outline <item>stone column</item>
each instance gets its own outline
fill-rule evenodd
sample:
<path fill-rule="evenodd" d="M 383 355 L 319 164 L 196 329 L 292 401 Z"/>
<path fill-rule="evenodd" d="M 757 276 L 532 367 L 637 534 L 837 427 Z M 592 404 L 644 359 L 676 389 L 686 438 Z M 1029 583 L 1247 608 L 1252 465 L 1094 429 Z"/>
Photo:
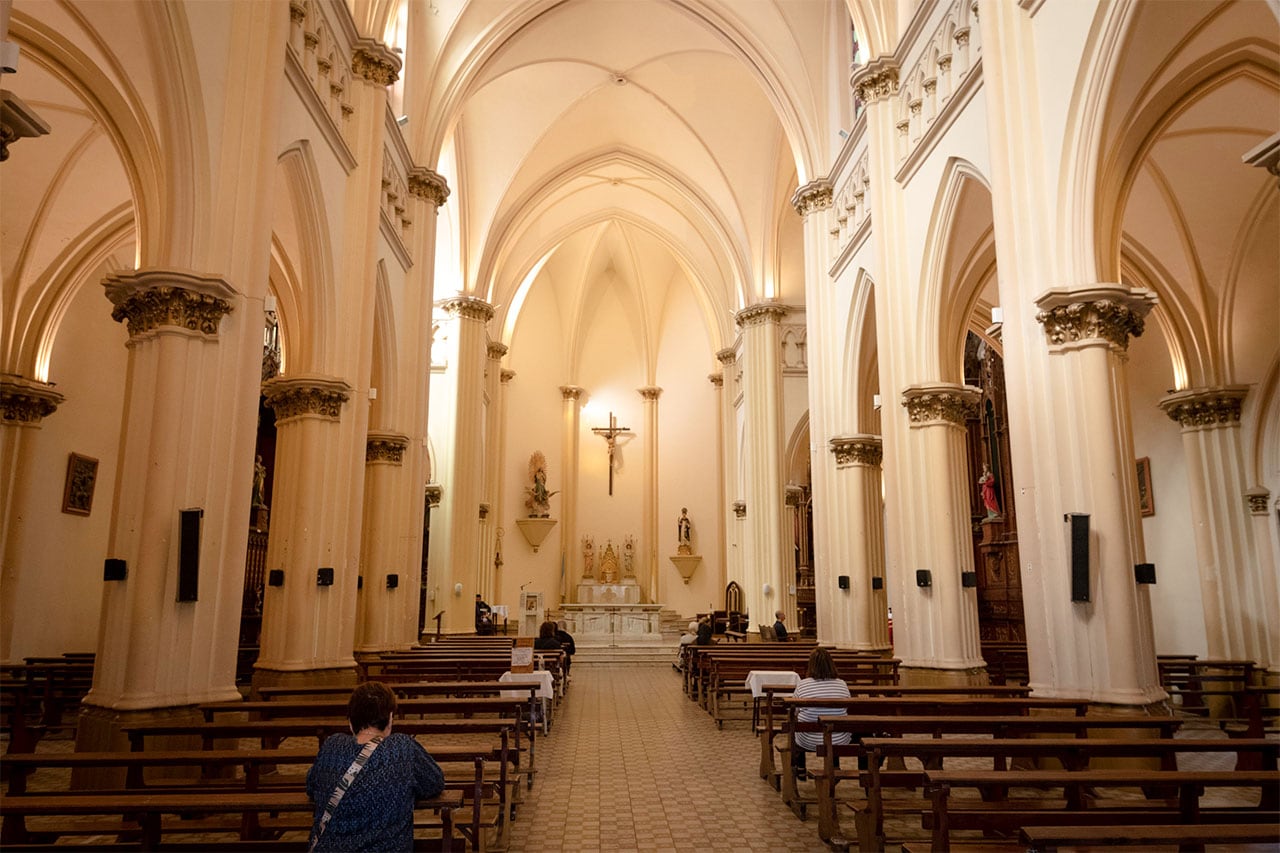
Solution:
<path fill-rule="evenodd" d="M 405 597 L 412 597 L 416 601 L 416 583 L 410 573 L 411 561 L 407 550 L 408 540 L 402 529 L 406 514 L 404 506 L 411 498 L 404 458 L 409 439 L 406 435 L 388 432 L 370 432 L 366 444 L 361 562 L 357 596 L 357 627 L 354 647 L 357 652 L 371 652 L 410 647 L 414 637 L 404 635 Z"/>
<path fill-rule="evenodd" d="M 966 419 L 976 414 L 981 389 L 949 383 L 912 385 L 904 390 L 902 401 L 910 423 L 903 450 L 906 457 L 914 461 L 912 476 L 928 487 L 915 491 L 919 517 L 928 523 L 915 526 L 914 569 L 905 580 L 900 631 L 895 631 L 895 650 L 906 665 L 945 670 L 975 669 L 984 665 L 979 652 L 976 587 L 962 587 L 962 574 L 974 571 L 968 500 L 970 481 L 966 451 Z M 917 571 L 928 571 L 930 586 L 920 586 Z"/>
<path fill-rule="evenodd" d="M 835 461 L 831 477 L 836 500 L 843 510 L 833 538 L 833 547 L 845 558 L 816 580 L 819 611 L 828 614 L 821 622 L 820 641 L 857 649 L 882 650 L 889 648 L 887 621 L 887 591 L 885 585 L 881 464 L 883 456 L 881 439 L 877 435 L 860 434 L 833 438 L 828 444 Z M 848 589 L 840 589 L 837 574 L 849 577 Z"/>
<path fill-rule="evenodd" d="M 582 550 L 579 546 L 576 518 L 579 471 L 580 436 L 580 398 L 584 388 L 574 385 L 565 385 L 559 387 L 563 403 L 562 442 L 561 462 L 564 485 L 562 489 L 561 510 L 560 556 L 562 571 L 560 595 L 562 602 L 575 602 L 577 598 L 576 591 L 582 575 L 581 555 Z"/>
<path fill-rule="evenodd" d="M 1275 523 L 1280 514 L 1280 506 L 1269 508 L 1270 492 L 1265 487 L 1255 486 L 1245 492 L 1258 558 L 1258 570 L 1262 581 L 1265 622 L 1269 644 L 1267 648 L 1274 650 L 1280 633 L 1280 606 L 1276 606 L 1280 599 L 1280 568 L 1276 562 L 1276 554 L 1280 552 L 1280 526 Z M 1280 672 L 1280 656 L 1272 650 L 1262 662 L 1271 673 Z"/>
<path fill-rule="evenodd" d="M 439 384 L 440 429 L 437 459 L 440 470 L 436 476 L 444 491 L 439 510 L 433 514 L 430 563 L 431 583 L 436 608 L 446 610 L 441 629 L 447 633 L 465 633 L 474 630 L 474 597 L 479 581 L 479 511 L 483 499 L 484 409 L 484 372 L 487 359 L 487 323 L 493 316 L 493 308 L 480 298 L 458 295 L 437 302 L 446 315 L 438 334 L 448 367 Z"/>
<path fill-rule="evenodd" d="M 720 567 L 718 589 L 722 591 L 731 579 L 743 583 L 743 561 L 742 526 L 735 507 L 744 494 L 740 480 L 738 464 L 739 453 L 738 408 L 742 396 L 741 375 L 734 348 L 727 348 L 717 352 L 716 357 L 722 366 L 722 383 L 719 431 L 721 439 L 721 500 L 723 505 L 721 515 L 725 529 L 725 539 L 722 545 L 724 557 Z M 724 603 L 722 595 L 719 601 L 709 602 L 711 609 L 721 609 Z"/>
<path fill-rule="evenodd" d="M 1269 623 L 1280 609 L 1280 602 L 1269 596 L 1256 545 L 1247 493 L 1239 414 L 1248 388 L 1235 386 L 1190 389 L 1172 394 L 1159 404 L 1169 417 L 1181 425 L 1201 586 L 1209 658 L 1252 659 L 1265 666 L 1276 662 L 1278 635 L 1270 634 Z"/>
<path fill-rule="evenodd" d="M 784 523 L 784 540 L 783 571 L 786 577 L 781 592 L 781 603 L 779 608 L 786 612 L 788 629 L 798 634 L 800 628 L 797 609 L 796 572 L 798 564 L 797 536 L 801 535 L 800 531 L 803 490 L 800 486 L 789 484 L 785 487 Z M 770 624 L 767 618 L 761 618 L 758 623 Z"/>
<path fill-rule="evenodd" d="M 745 499 L 748 511 L 743 546 L 743 595 L 752 620 L 757 622 L 776 611 L 783 582 L 783 513 L 784 503 L 780 336 L 780 322 L 787 309 L 775 303 L 757 303 L 738 312 L 735 319 L 741 330 L 743 344 L 742 367 L 745 420 L 744 448 L 745 460 Z"/>
<path fill-rule="evenodd" d="M 499 511 L 501 475 L 503 467 L 502 420 L 500 383 L 502 370 L 501 361 L 508 351 L 508 346 L 491 340 L 487 346 L 488 360 L 484 376 L 485 392 L 485 434 L 483 490 L 483 504 L 487 509 L 481 523 L 481 543 L 477 561 L 480 575 L 478 589 L 486 601 L 495 601 L 496 581 L 494 558 L 497 529 L 501 522 L 501 516 Z"/>
<path fill-rule="evenodd" d="M 22 662 L 13 659 L 12 636 L 15 623 L 15 609 L 21 596 L 22 575 L 18 559 L 26 532 L 26 521 L 14 508 L 27 505 L 26 492 L 36 480 L 36 474 L 32 470 L 27 438 L 32 432 L 39 429 L 42 419 L 52 414 L 65 399 L 51 384 L 15 376 L 0 379 L 0 506 L 0 556 L 3 560 L 0 571 L 0 661 L 6 664 Z"/>
<path fill-rule="evenodd" d="M 726 585 L 725 576 L 729 558 L 728 525 L 729 503 L 727 487 L 728 473 L 725 469 L 726 459 L 726 445 L 732 442 L 732 436 L 726 433 L 726 409 L 732 410 L 732 403 L 726 400 L 724 385 L 724 373 L 714 373 L 707 377 L 715 389 L 716 409 L 716 461 L 715 474 L 717 486 L 716 523 L 716 534 L 721 556 L 719 564 L 715 566 L 706 566 L 703 571 L 714 571 L 718 579 L 718 587 L 722 588 Z"/>
<path fill-rule="evenodd" d="M 658 451 L 659 434 L 658 401 L 662 391 L 661 387 L 647 386 L 637 390 L 643 399 L 644 431 L 642 435 L 644 466 L 644 485 L 642 511 L 641 559 L 646 570 L 645 587 L 649 603 L 659 603 L 661 593 L 659 581 L 658 546 L 658 470 L 659 466 Z"/>

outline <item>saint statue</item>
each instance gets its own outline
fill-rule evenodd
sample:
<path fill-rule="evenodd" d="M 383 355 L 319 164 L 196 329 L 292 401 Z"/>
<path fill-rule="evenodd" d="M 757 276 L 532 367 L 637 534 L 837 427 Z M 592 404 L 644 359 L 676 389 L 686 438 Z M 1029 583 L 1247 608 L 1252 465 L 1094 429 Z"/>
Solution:
<path fill-rule="evenodd" d="M 683 555 L 688 555 L 692 554 L 691 536 L 692 532 L 691 522 L 687 515 L 687 508 L 682 508 L 680 516 L 677 523 L 678 529 L 678 544 L 677 553 Z"/>
<path fill-rule="evenodd" d="M 634 536 L 627 535 L 624 542 L 623 555 L 623 578 L 635 578 L 634 563 Z"/>
<path fill-rule="evenodd" d="M 265 485 L 267 472 L 261 454 L 256 456 L 254 469 L 253 490 L 253 508 L 256 509 L 266 507 L 265 498 Z"/>
<path fill-rule="evenodd" d="M 583 580 L 594 579 L 594 547 L 592 538 L 589 536 L 584 536 L 582 541 L 583 543 Z"/>
<path fill-rule="evenodd" d="M 986 521 L 998 518 L 1000 514 L 1000 509 L 997 501 L 994 476 L 988 465 L 984 463 L 982 476 L 978 480 L 982 502 L 986 511 Z"/>
<path fill-rule="evenodd" d="M 618 565 L 616 552 L 610 540 L 607 544 L 601 556 L 600 572 L 599 581 L 603 584 L 616 584 L 618 580 Z"/>
<path fill-rule="evenodd" d="M 533 486 L 526 488 L 527 496 L 525 503 L 530 518 L 546 518 L 550 517 L 549 498 L 559 491 L 548 491 L 546 486 L 547 474 L 547 465 L 545 457 L 541 451 L 536 451 L 530 456 L 529 473 Z"/>

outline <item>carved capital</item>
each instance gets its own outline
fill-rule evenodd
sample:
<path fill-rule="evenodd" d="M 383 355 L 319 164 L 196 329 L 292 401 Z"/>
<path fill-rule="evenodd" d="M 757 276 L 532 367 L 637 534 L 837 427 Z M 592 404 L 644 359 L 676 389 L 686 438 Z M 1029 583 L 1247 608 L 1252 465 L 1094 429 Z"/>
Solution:
<path fill-rule="evenodd" d="M 492 341 L 487 344 L 487 351 L 489 359 L 499 360 L 506 356 L 509 350 L 506 345 L 496 341 Z"/>
<path fill-rule="evenodd" d="M 408 436 L 393 433 L 369 432 L 366 444 L 366 464 L 375 463 L 402 465 L 404 454 L 409 442 Z"/>
<path fill-rule="evenodd" d="M 907 410 L 912 427 L 934 423 L 947 423 L 963 427 L 968 419 L 976 416 L 981 395 L 981 389 L 971 386 L 946 383 L 911 385 L 903 391 L 902 404 Z"/>
<path fill-rule="evenodd" d="M 433 204 L 437 209 L 445 204 L 450 194 L 450 189 L 445 178 L 433 170 L 423 167 L 416 167 L 408 172 L 408 186 L 410 194 Z"/>
<path fill-rule="evenodd" d="M 837 468 L 844 468 L 856 465 L 867 466 L 879 466 L 883 459 L 882 440 L 878 435 L 860 435 L 835 437 L 829 440 L 829 448 L 835 457 Z"/>
<path fill-rule="evenodd" d="M 65 399 L 64 395 L 53 390 L 52 384 L 27 379 L 19 376 L 11 376 L 0 380 L 0 422 L 10 425 L 27 426 L 35 426 L 45 417 L 52 414 Z"/>
<path fill-rule="evenodd" d="M 1130 338 L 1140 336 L 1144 330 L 1144 318 L 1157 302 L 1156 296 L 1150 291 L 1118 285 L 1101 285 L 1087 288 L 1063 288 L 1051 290 L 1037 298 L 1036 303 L 1040 310 L 1035 319 L 1043 326 L 1050 347 L 1064 349 L 1080 346 L 1107 344 L 1125 352 Z"/>
<path fill-rule="evenodd" d="M 708 380 L 718 389 L 723 388 L 724 379 L 723 374 L 719 373 L 708 375 Z"/>
<path fill-rule="evenodd" d="M 1250 514 L 1257 516 L 1264 516 L 1268 514 L 1268 505 L 1270 497 L 1270 491 L 1264 487 L 1259 486 L 1247 490 L 1244 494 L 1245 500 Z"/>
<path fill-rule="evenodd" d="M 290 14 L 291 20 L 295 23 L 301 23 L 305 20 L 306 14 L 305 4 L 300 0 L 290 0 Z"/>
<path fill-rule="evenodd" d="M 793 485 L 788 485 L 785 489 L 785 505 L 789 507 L 800 507 L 803 501 L 803 488 Z"/>
<path fill-rule="evenodd" d="M 370 39 L 361 38 L 356 43 L 352 56 L 351 70 L 355 75 L 379 86 L 389 86 L 396 82 L 402 63 L 400 57 L 386 45 Z"/>
<path fill-rule="evenodd" d="M 825 179 L 818 179 L 800 186 L 794 193 L 790 201 L 798 214 L 804 217 L 814 212 L 828 209 L 832 206 L 833 192 L 830 182 Z"/>
<path fill-rule="evenodd" d="M 494 317 L 493 307 L 481 298 L 459 295 L 438 301 L 434 304 L 449 314 L 486 323 Z"/>
<path fill-rule="evenodd" d="M 515 371 L 508 369 L 501 369 L 499 376 L 499 380 L 501 384 L 508 384 L 516 375 Z"/>
<path fill-rule="evenodd" d="M 896 95 L 899 87 L 899 67 L 891 56 L 885 55 L 857 68 L 850 77 L 850 84 L 856 94 L 865 104 L 870 105 L 882 100 L 886 100 Z"/>
<path fill-rule="evenodd" d="M 719 362 L 726 366 L 733 364 L 736 360 L 736 354 L 733 348 L 727 348 L 721 350 L 716 353 L 716 357 Z"/>
<path fill-rule="evenodd" d="M 262 391 L 267 403 L 275 411 L 277 424 L 293 418 L 312 416 L 334 421 L 339 420 L 344 403 L 349 400 L 352 388 L 345 381 L 317 376 L 281 376 L 264 383 Z"/>
<path fill-rule="evenodd" d="M 1225 386 L 1219 387 L 1191 389 L 1175 393 L 1161 400 L 1159 405 L 1171 419 L 1177 422 L 1186 430 L 1239 425 L 1243 401 L 1248 391 L 1247 386 Z"/>
<path fill-rule="evenodd" d="M 567 401 L 577 401 L 585 390 L 583 387 L 574 385 L 565 385 L 559 387 L 563 399 Z"/>
<path fill-rule="evenodd" d="M 656 402 L 662 393 L 663 388 L 654 386 L 647 386 L 636 389 L 645 401 Z"/>
<path fill-rule="evenodd" d="M 431 508 L 435 508 L 439 506 L 442 498 L 442 489 L 441 485 L 434 483 L 427 483 L 424 490 L 427 506 Z"/>
<path fill-rule="evenodd" d="M 732 509 L 736 518 L 741 519 L 746 518 L 747 507 L 745 501 L 734 501 L 732 505 Z"/>
<path fill-rule="evenodd" d="M 735 321 L 739 328 L 768 322 L 779 323 L 787 313 L 787 307 L 775 302 L 762 302 L 747 307 L 737 312 L 735 316 Z"/>
<path fill-rule="evenodd" d="M 114 306 L 111 317 L 115 320 L 127 322 L 130 338 L 165 326 L 175 327 L 211 336 L 218 333 L 221 318 L 233 310 L 231 300 L 237 293 L 223 280 L 179 271 L 159 270 L 141 270 L 135 272 L 108 276 L 104 283 L 106 294 Z"/>

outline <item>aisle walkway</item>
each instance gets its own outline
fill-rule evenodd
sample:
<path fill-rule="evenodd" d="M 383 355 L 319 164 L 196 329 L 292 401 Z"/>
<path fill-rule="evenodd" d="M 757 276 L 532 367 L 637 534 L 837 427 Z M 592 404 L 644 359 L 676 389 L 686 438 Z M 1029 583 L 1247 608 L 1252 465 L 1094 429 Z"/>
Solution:
<path fill-rule="evenodd" d="M 817 840 L 815 819 L 802 824 L 758 775 L 759 746 L 746 723 L 735 723 L 719 731 L 707 714 L 683 696 L 679 675 L 668 665 L 599 665 L 575 665 L 573 682 L 550 737 L 538 743 L 538 778 L 512 829 L 512 851 L 660 850 L 665 851 L 811 851 L 828 849 Z"/>

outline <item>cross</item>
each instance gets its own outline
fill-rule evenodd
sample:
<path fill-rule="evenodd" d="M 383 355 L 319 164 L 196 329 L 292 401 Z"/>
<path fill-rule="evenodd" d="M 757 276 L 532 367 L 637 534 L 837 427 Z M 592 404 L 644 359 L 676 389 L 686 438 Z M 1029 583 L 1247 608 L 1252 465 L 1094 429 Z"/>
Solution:
<path fill-rule="evenodd" d="M 609 474 L 609 495 L 612 496 L 613 484 L 614 458 L 616 443 L 616 439 L 618 435 L 631 432 L 628 427 L 617 427 L 615 415 L 610 410 L 609 417 L 609 427 L 592 428 L 592 432 L 604 438 L 607 442 Z"/>

